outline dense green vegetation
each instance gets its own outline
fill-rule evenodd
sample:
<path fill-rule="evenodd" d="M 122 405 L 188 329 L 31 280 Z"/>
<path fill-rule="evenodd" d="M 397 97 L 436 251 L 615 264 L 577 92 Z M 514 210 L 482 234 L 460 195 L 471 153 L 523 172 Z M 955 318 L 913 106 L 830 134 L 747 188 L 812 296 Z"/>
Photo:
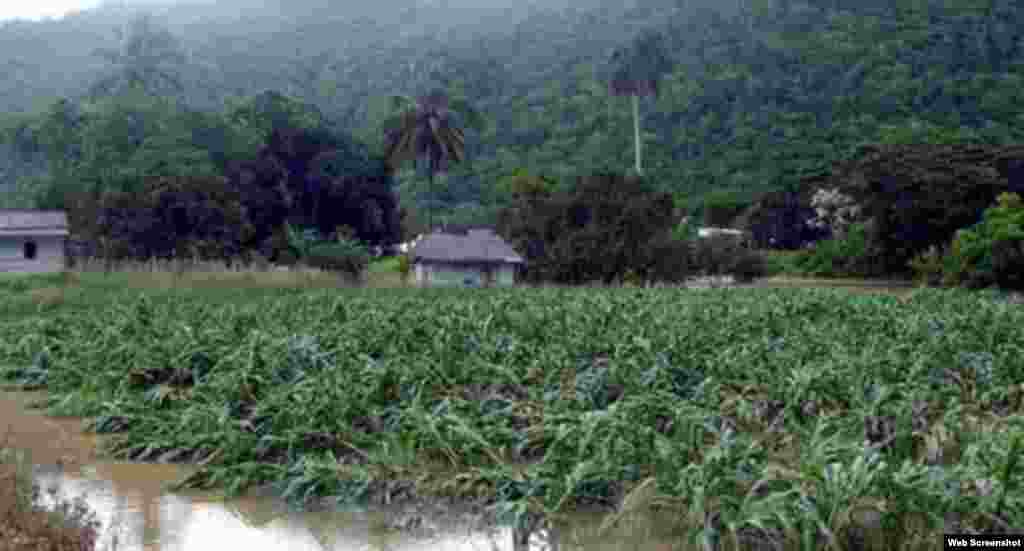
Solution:
<path fill-rule="evenodd" d="M 965 284 L 973 288 L 987 287 L 993 285 L 1003 288 L 1024 288 L 1024 207 L 1018 194 L 1004 194 L 999 197 L 998 204 L 985 211 L 983 219 L 977 225 L 959 231 L 952 243 L 943 263 L 944 283 L 951 285 Z"/>
<path fill-rule="evenodd" d="M 170 9 L 155 19 L 112 6 L 57 22 L 0 24 L 0 207 L 64 208 L 89 254 L 116 261 L 304 264 L 371 277 L 408 273 L 408 257 L 371 264 L 370 247 L 407 239 L 433 223 L 495 225 L 529 259 L 529 282 L 618 284 L 726 273 L 745 279 L 778 272 L 864 277 L 916 273 L 929 284 L 1024 288 L 1020 195 L 1024 188 L 1024 132 L 1024 6 L 1008 0 L 714 2 L 564 0 L 564 12 L 519 5 L 503 19 L 445 15 L 476 8 L 345 4 L 295 0 L 273 18 L 255 9 L 249 19 L 185 21 L 205 8 Z M 183 268 L 163 290 L 132 288 L 125 272 L 0 279 L 0 376 L 21 385 L 47 387 L 51 414 L 88 416 L 118 457 L 203 463 L 184 485 L 225 487 L 231 493 L 265 482 L 300 503 L 324 496 L 345 504 L 411 496 L 484 497 L 504 519 L 558 514 L 593 503 L 622 514 L 651 505 L 672 512 L 691 544 L 776 542 L 786 548 L 858 548 L 863 538 L 883 537 L 887 549 L 938 549 L 941 532 L 994 531 L 1024 524 L 1020 484 L 1023 312 L 986 292 L 919 290 L 907 300 L 815 290 L 555 289 L 456 290 L 348 289 L 335 277 L 276 290 L 240 273 L 211 286 L 184 284 Z M 695 239 L 696 225 L 743 227 L 759 247 L 798 251 L 751 251 L 725 238 Z"/>
<path fill-rule="evenodd" d="M 92 429 L 111 436 L 108 450 L 126 459 L 204 462 L 185 485 L 222 487 L 233 493 L 265 482 L 296 502 L 324 498 L 350 503 L 433 495 L 484 497 L 505 520 L 530 512 L 554 515 L 588 503 L 623 513 L 651 505 L 672 511 L 688 542 L 776 540 L 788 548 L 816 549 L 830 541 L 849 549 L 859 537 L 884 536 L 887 549 L 939 549 L 939 534 L 970 529 L 1001 532 L 1024 521 L 1020 458 L 1024 312 L 987 294 L 922 289 L 904 299 L 821 290 L 551 289 L 332 291 L 272 290 L 208 294 L 190 290 L 140 291 L 81 283 L 81 301 L 68 303 L 0 321 L 0 365 L 5 379 L 48 388 L 49 413 L 89 417 Z M 56 282 L 49 276 L 0 287 L 0 306 L 17 299 L 20 292 Z"/>
<path fill-rule="evenodd" d="M 569 0 L 548 10 L 519 5 L 505 16 L 479 17 L 485 6 L 397 6 L 387 3 L 359 8 L 307 2 L 288 2 L 276 18 L 249 8 L 247 20 L 202 19 L 203 10 L 231 10 L 195 7 L 164 10 L 154 25 L 130 27 L 133 10 L 108 8 L 55 23 L 6 23 L 0 30 L 6 75 L 3 110 L 31 117 L 57 97 L 104 99 L 138 81 L 202 113 L 221 113 L 232 99 L 274 89 L 316 107 L 338 126 L 375 148 L 382 144 L 388 96 L 423 94 L 438 86 L 478 109 L 488 123 L 466 131 L 466 160 L 430 186 L 428 173 L 401 172 L 398 179 L 403 205 L 418 212 L 429 207 L 442 222 L 491 223 L 503 198 L 493 193 L 493 182 L 519 167 L 562 179 L 598 171 L 624 172 L 634 164 L 634 121 L 642 131 L 644 173 L 662 189 L 682 196 L 714 190 L 758 191 L 792 186 L 800 176 L 820 171 L 868 143 L 1015 143 L 1021 141 L 1021 32 L 1024 12 L 1019 3 L 1000 0 L 893 2 L 771 0 L 735 3 L 646 0 L 622 3 Z M 658 96 L 640 97 L 637 122 L 628 97 L 613 97 L 607 89 L 613 78 L 608 55 L 648 31 L 660 31 L 673 66 L 660 80 Z M 3 151 L 3 183 L 24 189 L 46 166 L 39 152 L 30 147 Z M 118 24 L 127 27 L 120 41 L 109 30 Z M 87 55 L 99 47 L 104 55 Z"/>

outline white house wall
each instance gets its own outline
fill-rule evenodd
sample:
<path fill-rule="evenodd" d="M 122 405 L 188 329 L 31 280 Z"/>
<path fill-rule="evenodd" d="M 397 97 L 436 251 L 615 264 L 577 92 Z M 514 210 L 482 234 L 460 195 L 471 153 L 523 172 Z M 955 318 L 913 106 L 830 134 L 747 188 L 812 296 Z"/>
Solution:
<path fill-rule="evenodd" d="M 515 265 L 502 265 L 495 272 L 495 285 L 510 286 L 515 284 Z"/>
<path fill-rule="evenodd" d="M 453 265 L 439 264 L 432 263 L 425 266 L 429 280 L 429 284 L 436 286 L 462 286 L 467 278 L 472 279 L 476 285 L 480 285 L 482 280 L 479 271 L 469 267 L 462 267 Z"/>
<path fill-rule="evenodd" d="M 0 236 L 0 272 L 59 272 L 65 268 L 65 236 L 42 236 L 34 237 L 12 236 Z M 24 258 L 24 245 L 26 241 L 36 242 L 36 258 L 32 260 Z"/>
<path fill-rule="evenodd" d="M 442 286 L 464 286 L 467 278 L 476 286 L 483 286 L 485 280 L 480 266 L 472 266 L 435 263 L 423 263 L 417 262 L 414 268 L 415 280 L 419 285 Z M 493 285 L 511 286 L 515 284 L 515 266 L 510 264 L 497 266 L 493 270 L 494 278 Z"/>

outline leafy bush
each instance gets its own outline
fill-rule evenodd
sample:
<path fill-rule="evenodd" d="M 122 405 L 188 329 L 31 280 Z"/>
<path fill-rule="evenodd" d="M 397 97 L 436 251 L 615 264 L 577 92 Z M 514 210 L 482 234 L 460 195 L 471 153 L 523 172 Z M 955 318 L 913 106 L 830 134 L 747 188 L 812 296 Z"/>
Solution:
<path fill-rule="evenodd" d="M 753 204 L 753 199 L 749 193 L 734 191 L 717 191 L 705 194 L 700 201 L 697 214 L 697 218 L 701 219 L 704 225 L 715 227 L 729 227 L 742 212 Z"/>
<path fill-rule="evenodd" d="M 305 261 L 308 265 L 330 271 L 337 271 L 356 278 L 361 275 L 369 263 L 370 255 L 366 248 L 359 242 L 347 240 L 340 240 L 333 243 L 320 243 L 311 247 L 306 257 Z"/>
<path fill-rule="evenodd" d="M 732 256 L 738 253 L 739 247 L 734 240 L 724 235 L 718 235 L 705 238 L 698 238 L 692 242 L 692 260 L 695 268 L 704 275 L 714 275 L 723 274 Z"/>
<path fill-rule="evenodd" d="M 869 265 L 867 229 L 864 224 L 859 223 L 851 225 L 849 230 L 842 238 L 835 238 L 818 242 L 814 248 L 801 253 L 795 262 L 800 270 L 811 275 L 833 277 L 853 276 L 858 277 L 866 276 L 869 272 Z"/>
<path fill-rule="evenodd" d="M 657 191 L 651 183 L 641 178 L 610 173 L 579 176 L 573 188 L 542 195 L 520 193 L 499 215 L 498 232 L 526 256 L 527 268 L 525 279 L 531 283 L 546 282 L 572 285 L 598 281 L 608 284 L 620 280 L 631 269 L 638 272 L 653 259 L 650 245 L 668 234 L 676 221 L 672 197 L 666 193 Z"/>
<path fill-rule="evenodd" d="M 633 269 L 629 269 L 622 277 L 622 282 L 623 286 L 630 287 L 636 287 L 641 286 L 644 282 L 644 278 L 637 270 Z"/>
<path fill-rule="evenodd" d="M 796 273 L 801 273 L 796 261 L 803 257 L 803 251 L 785 251 L 767 250 L 765 251 L 760 251 L 764 258 L 766 263 L 767 275 L 774 275 Z"/>
<path fill-rule="evenodd" d="M 743 283 L 750 282 L 758 278 L 765 277 L 769 272 L 767 260 L 764 255 L 756 251 L 745 249 L 740 249 L 739 253 L 733 256 L 731 260 L 727 265 L 727 274 L 733 275 L 736 280 Z"/>
<path fill-rule="evenodd" d="M 691 260 L 694 270 L 705 275 L 733 275 L 738 281 L 750 281 L 755 278 L 765 276 L 768 272 L 767 262 L 762 254 L 744 247 L 734 237 L 727 235 L 716 235 L 697 239 L 691 242 Z"/>
<path fill-rule="evenodd" d="M 915 279 L 929 286 L 936 286 L 942 283 L 943 269 L 943 251 L 934 245 L 915 256 L 908 264 L 915 273 Z"/>
<path fill-rule="evenodd" d="M 299 229 L 286 222 L 284 225 L 285 234 L 289 245 L 296 257 L 301 258 L 307 257 L 312 248 L 318 244 L 322 239 L 316 229 L 308 228 Z"/>
<path fill-rule="evenodd" d="M 671 231 L 672 238 L 676 240 L 693 240 L 699 238 L 699 223 L 696 222 L 695 217 L 690 216 L 679 222 Z"/>
<path fill-rule="evenodd" d="M 1006 289 L 1024 289 L 1024 207 L 1017 193 L 1002 193 L 997 200 L 997 205 L 985 211 L 981 222 L 971 227 L 957 231 L 949 252 L 943 260 L 943 283 L 947 285 L 962 285 L 972 288 L 986 287 L 994 284 Z"/>
<path fill-rule="evenodd" d="M 681 283 L 689 276 L 692 269 L 690 241 L 666 237 L 652 243 L 649 247 L 649 257 L 646 266 L 640 271 L 645 279 L 652 282 Z"/>
<path fill-rule="evenodd" d="M 298 264 L 299 258 L 293 253 L 287 250 L 283 250 L 278 253 L 276 257 L 276 264 L 283 266 L 294 266 Z"/>
<path fill-rule="evenodd" d="M 147 181 L 144 187 L 136 192 L 107 192 L 96 198 L 76 194 L 67 214 L 85 242 L 100 244 L 100 255 L 117 259 L 182 258 L 200 258 L 206 260 L 221 260 L 234 257 L 250 245 L 257 229 L 248 219 L 238 191 L 231 188 L 225 178 L 200 176 L 154 178 Z"/>
<path fill-rule="evenodd" d="M 1018 239 L 1001 239 L 994 242 L 992 248 L 992 264 L 996 282 L 999 286 L 1010 289 L 1024 289 L 1024 240 Z"/>
<path fill-rule="evenodd" d="M 289 241 L 288 233 L 284 226 L 279 226 L 271 235 L 263 245 L 263 250 L 260 252 L 273 263 L 288 266 L 296 264 L 299 259 L 299 254 Z"/>
<path fill-rule="evenodd" d="M 403 280 L 407 279 L 411 271 L 411 261 L 410 257 L 406 254 L 398 255 L 398 270 L 401 275 Z"/>
<path fill-rule="evenodd" d="M 807 245 L 829 237 L 829 229 L 816 227 L 811 223 L 817 216 L 816 211 L 797 192 L 778 191 L 765 194 L 761 199 L 742 213 L 733 223 L 733 227 L 750 232 L 753 241 L 758 248 L 780 250 L 799 250 Z"/>
<path fill-rule="evenodd" d="M 909 272 L 908 261 L 932 245 L 943 246 L 955 239 L 956 232 L 981 221 L 985 210 L 1004 192 L 1021 193 L 1023 181 L 1011 166 L 1021 164 L 1019 147 L 970 144 L 944 145 L 902 145 L 865 146 L 854 160 L 836 165 L 824 185 L 854 198 L 871 220 L 869 243 L 873 260 L 873 277 Z"/>

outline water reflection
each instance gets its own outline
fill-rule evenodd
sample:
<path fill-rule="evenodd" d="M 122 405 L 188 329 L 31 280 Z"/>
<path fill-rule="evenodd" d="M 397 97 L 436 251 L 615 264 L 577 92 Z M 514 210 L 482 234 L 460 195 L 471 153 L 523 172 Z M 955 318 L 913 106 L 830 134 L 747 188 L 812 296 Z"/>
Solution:
<path fill-rule="evenodd" d="M 37 479 L 43 488 L 56 488 L 56 498 L 67 500 L 82 496 L 103 525 L 100 549 L 114 549 L 119 551 L 219 551 L 227 547 L 243 548 L 247 551 L 387 551 L 418 550 L 489 551 L 511 549 L 511 535 L 508 529 L 472 533 L 467 526 L 431 539 L 419 539 L 395 532 L 385 527 L 383 516 L 371 513 L 315 512 L 295 512 L 270 498 L 240 498 L 226 502 L 206 501 L 196 496 L 152 493 L 140 488 L 116 488 L 112 480 L 74 477 L 52 472 L 38 474 Z M 531 545 L 531 550 L 544 549 L 544 544 Z"/>
<path fill-rule="evenodd" d="M 473 530 L 471 526 L 441 526 L 437 536 L 426 540 L 389 529 L 384 513 L 300 512 L 290 510 L 277 498 L 252 496 L 225 501 L 208 492 L 166 492 L 166 485 L 186 475 L 190 467 L 100 460 L 95 457 L 97 437 L 81 433 L 81 420 L 49 417 L 27 406 L 46 394 L 0 390 L 0 430 L 8 447 L 25 452 L 36 468 L 36 478 L 43 490 L 44 503 L 54 502 L 45 490 L 54 487 L 56 500 L 70 500 L 81 497 L 101 523 L 99 551 L 220 551 L 226 547 L 238 551 L 443 551 L 512 551 L 512 531 L 506 528 L 487 531 Z M 561 530 L 560 550 L 583 549 L 589 551 L 672 550 L 672 538 L 654 536 L 658 523 L 643 518 L 610 534 L 599 533 L 600 516 L 582 514 Z M 554 549 L 541 534 L 535 534 L 527 548 L 531 551 Z"/>
<path fill-rule="evenodd" d="M 166 485 L 187 474 L 190 468 L 181 466 L 97 460 L 95 456 L 97 437 L 81 433 L 81 420 L 49 417 L 29 405 L 45 397 L 45 393 L 0 391 L 0 432 L 5 433 L 7 446 L 23 451 L 36 466 L 36 479 L 43 490 L 43 502 L 52 505 L 54 499 L 69 500 L 81 497 L 102 524 L 99 550 L 127 551 L 209 551 L 225 549 L 225 545 L 251 551 L 310 551 L 401 550 L 406 549 L 503 550 L 511 547 L 510 531 L 472 532 L 466 527 L 456 527 L 430 542 L 387 529 L 382 513 L 298 512 L 288 509 L 280 500 L 264 497 L 246 497 L 225 501 L 208 492 L 165 492 Z M 48 488 L 55 489 L 54 497 L 49 497 Z"/>

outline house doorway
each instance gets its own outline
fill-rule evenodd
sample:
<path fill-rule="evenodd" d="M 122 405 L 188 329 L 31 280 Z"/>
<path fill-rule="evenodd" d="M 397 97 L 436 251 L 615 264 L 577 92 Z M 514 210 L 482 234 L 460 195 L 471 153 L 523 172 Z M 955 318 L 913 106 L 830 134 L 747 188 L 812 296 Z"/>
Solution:
<path fill-rule="evenodd" d="M 35 242 L 31 241 L 26 241 L 23 246 L 23 255 L 25 259 L 30 260 L 35 260 L 37 255 L 37 246 Z"/>

